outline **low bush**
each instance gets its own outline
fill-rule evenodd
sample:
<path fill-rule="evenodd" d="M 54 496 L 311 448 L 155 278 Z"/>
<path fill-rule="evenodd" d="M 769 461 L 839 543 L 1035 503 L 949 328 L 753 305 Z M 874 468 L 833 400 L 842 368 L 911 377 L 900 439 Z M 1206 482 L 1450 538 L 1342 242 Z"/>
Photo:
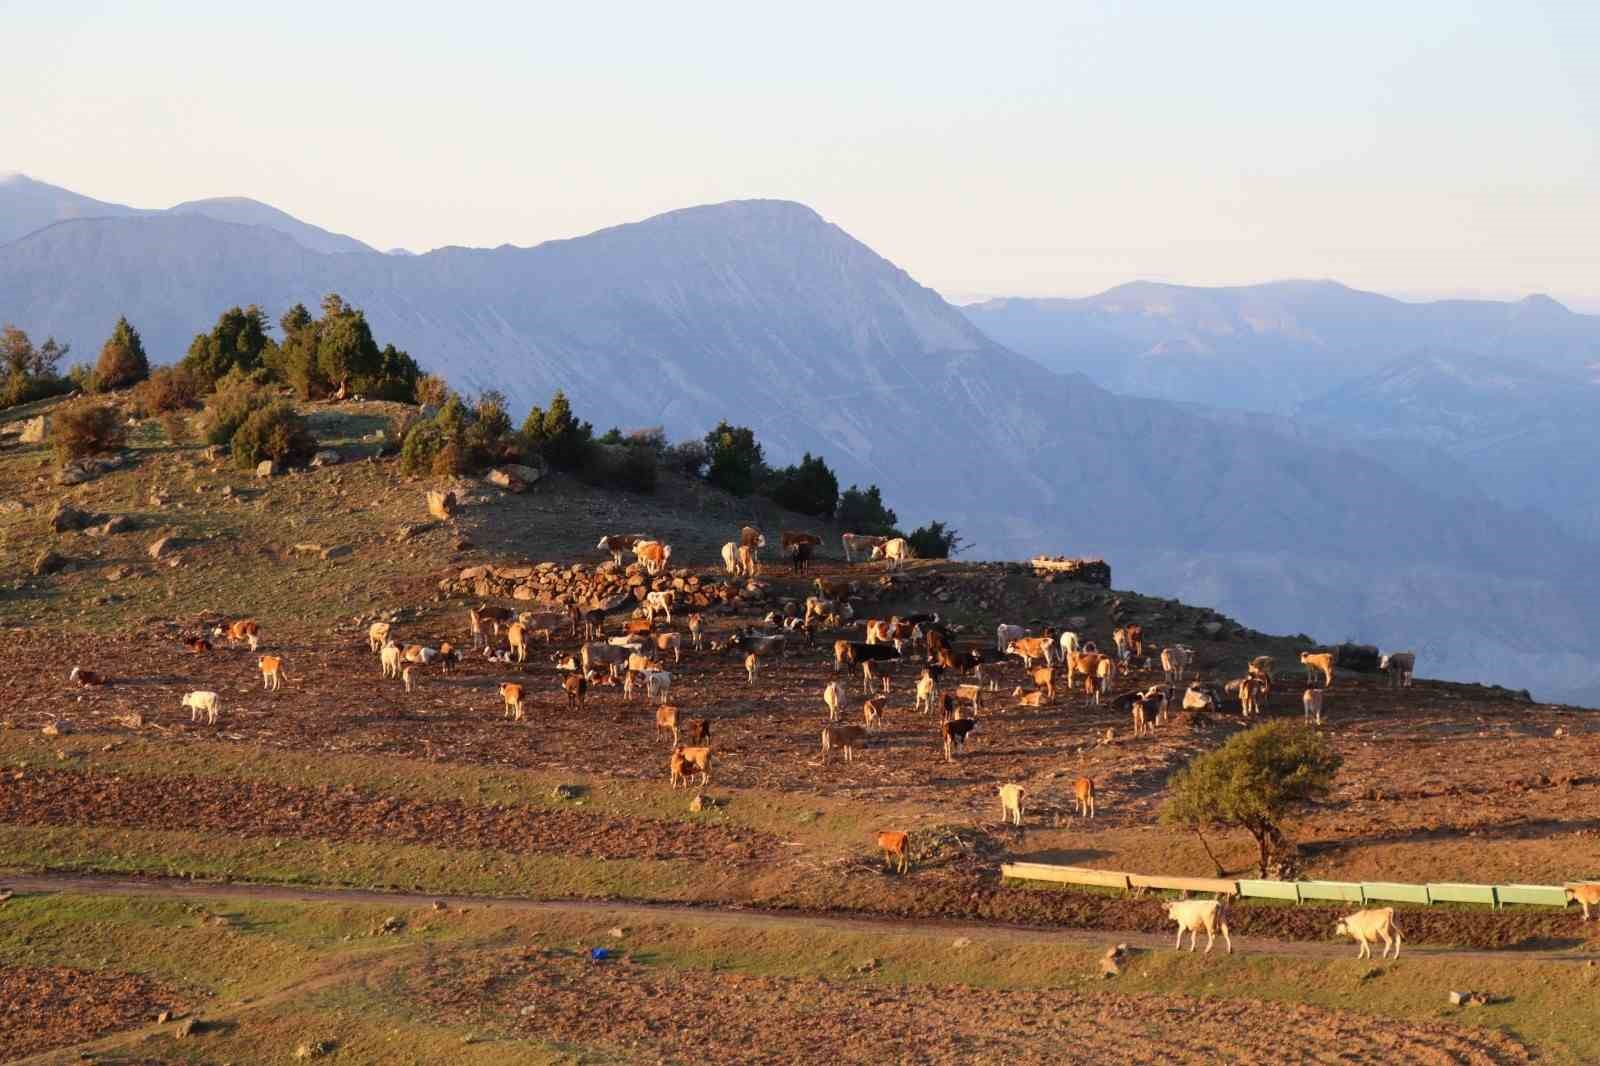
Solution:
<path fill-rule="evenodd" d="M 316 451 L 316 439 L 308 432 L 304 421 L 288 401 L 276 400 L 251 412 L 233 435 L 231 447 L 235 463 L 249 469 L 262 461 L 270 459 L 286 465 L 304 462 Z"/>
<path fill-rule="evenodd" d="M 224 376 L 218 383 L 200 419 L 200 435 L 208 445 L 230 446 L 237 431 L 254 412 L 274 402 L 273 394 L 262 382 L 260 377 L 235 370 Z"/>
<path fill-rule="evenodd" d="M 649 493 L 655 490 L 658 474 L 658 462 L 654 450 L 647 446 L 592 444 L 578 473 L 581 480 L 590 485 L 638 493 Z"/>
<path fill-rule="evenodd" d="M 152 372 L 149 378 L 138 385 L 134 392 L 135 404 L 141 413 L 147 417 L 191 409 L 197 406 L 201 389 L 195 374 L 187 367 L 179 365 L 160 368 Z"/>
<path fill-rule="evenodd" d="M 54 415 L 51 424 L 52 443 L 58 457 L 64 462 L 112 452 L 122 447 L 127 436 L 120 412 L 110 404 L 96 404 L 71 407 Z"/>

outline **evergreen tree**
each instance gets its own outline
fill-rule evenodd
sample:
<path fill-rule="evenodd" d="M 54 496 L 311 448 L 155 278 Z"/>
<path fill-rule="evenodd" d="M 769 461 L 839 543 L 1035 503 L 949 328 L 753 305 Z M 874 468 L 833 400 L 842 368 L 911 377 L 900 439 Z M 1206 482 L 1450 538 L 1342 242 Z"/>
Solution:
<path fill-rule="evenodd" d="M 94 373 L 94 390 L 103 392 L 128 387 L 146 379 L 149 374 L 149 362 L 138 333 L 125 317 L 120 317 L 111 335 L 103 345 Z"/>

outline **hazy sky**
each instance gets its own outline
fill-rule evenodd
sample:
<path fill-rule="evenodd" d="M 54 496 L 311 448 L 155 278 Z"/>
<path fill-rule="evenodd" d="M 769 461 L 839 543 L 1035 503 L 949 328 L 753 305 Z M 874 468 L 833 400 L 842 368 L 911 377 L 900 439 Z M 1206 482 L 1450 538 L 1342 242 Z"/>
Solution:
<path fill-rule="evenodd" d="M 0 166 L 102 198 L 153 208 L 208 195 L 248 195 L 380 247 L 540 243 L 695 203 L 759 196 L 802 200 L 947 295 L 1085 293 L 1140 276 L 1203 284 L 1318 276 L 1400 294 L 1548 292 L 1579 306 L 1600 307 L 1600 3 L 1194 3 L 585 4 L 120 3 L 0 0 Z"/>

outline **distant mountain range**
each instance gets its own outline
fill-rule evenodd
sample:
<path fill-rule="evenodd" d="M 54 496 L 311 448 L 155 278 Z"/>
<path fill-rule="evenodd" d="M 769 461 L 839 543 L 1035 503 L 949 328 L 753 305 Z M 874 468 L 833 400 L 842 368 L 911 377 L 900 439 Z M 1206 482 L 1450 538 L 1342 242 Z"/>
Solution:
<path fill-rule="evenodd" d="M 1591 430 L 1586 413 L 1600 407 L 1600 316 L 1577 314 L 1543 295 L 1512 302 L 1461 300 L 1407 303 L 1322 280 L 1212 289 L 1149 283 L 1128 284 L 1087 299 L 1001 299 L 964 307 L 968 318 L 996 340 L 1062 373 L 1079 373 L 1114 391 L 1176 401 L 1224 412 L 1248 411 L 1287 417 L 1292 432 L 1340 443 L 1416 476 L 1426 472 L 1434 489 L 1453 495 L 1485 494 L 1511 507 L 1540 509 L 1586 540 L 1600 539 L 1600 482 L 1589 473 L 1600 466 L 1600 435 Z"/>
<path fill-rule="evenodd" d="M 1382 461 L 1382 448 L 1348 449 L 1292 420 L 1188 407 L 1168 400 L 1116 395 L 1077 372 L 1054 372 L 993 340 L 935 293 L 802 204 L 751 200 L 686 209 L 534 248 L 442 249 L 416 256 L 313 249 L 295 221 L 259 204 L 228 219 L 186 210 L 69 215 L 93 208 L 62 199 L 55 220 L 0 246 L 0 318 L 91 352 L 124 312 L 141 330 L 153 359 L 172 360 L 229 305 L 259 303 L 273 313 L 334 291 L 366 310 L 380 342 L 392 341 L 463 389 L 501 388 L 520 410 L 562 387 L 597 427 L 663 425 L 673 438 L 698 437 L 722 417 L 754 427 L 775 462 L 822 453 L 846 481 L 876 481 L 907 522 L 945 517 L 974 541 L 979 557 L 1020 558 L 1038 551 L 1106 554 L 1121 586 L 1215 604 L 1256 627 L 1419 647 L 1424 673 L 1481 678 L 1554 693 L 1600 683 L 1586 637 L 1600 619 L 1595 548 L 1540 516 L 1438 489 L 1428 462 L 1410 471 Z M 0 220 L 25 212 L 0 185 Z"/>
<path fill-rule="evenodd" d="M 147 217 L 165 214 L 194 215 L 242 225 L 264 227 L 287 235 L 304 248 L 323 253 L 372 252 L 373 248 L 355 239 L 310 225 L 264 203 L 239 196 L 189 201 L 164 210 L 147 210 L 96 200 L 31 178 L 21 173 L 0 175 L 0 246 L 57 223 L 79 219 Z"/>

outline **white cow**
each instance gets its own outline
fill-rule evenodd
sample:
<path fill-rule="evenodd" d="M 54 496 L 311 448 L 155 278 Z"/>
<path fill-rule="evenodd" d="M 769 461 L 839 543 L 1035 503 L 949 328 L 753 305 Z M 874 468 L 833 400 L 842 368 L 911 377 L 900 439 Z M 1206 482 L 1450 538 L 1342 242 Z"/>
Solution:
<path fill-rule="evenodd" d="M 1400 932 L 1394 922 L 1394 907 L 1362 910 L 1340 919 L 1336 925 L 1335 936 L 1351 936 L 1359 943 L 1358 958 L 1370 958 L 1370 950 L 1374 940 L 1381 939 L 1385 945 L 1381 958 L 1387 958 L 1392 943 L 1395 959 L 1399 957 L 1401 942 Z"/>
<path fill-rule="evenodd" d="M 1190 952 L 1195 950 L 1198 930 L 1204 929 L 1208 935 L 1207 954 L 1212 949 L 1215 931 L 1220 929 L 1227 946 L 1227 952 L 1231 954 L 1231 939 L 1225 917 L 1225 906 L 1221 899 L 1207 900 L 1170 901 L 1166 905 L 1168 917 L 1177 923 L 1178 932 L 1174 950 L 1181 950 L 1182 936 L 1187 930 L 1191 937 Z"/>
<path fill-rule="evenodd" d="M 737 542 L 725 542 L 721 549 L 721 556 L 726 572 L 730 576 L 738 576 L 740 572 Z"/>
<path fill-rule="evenodd" d="M 198 721 L 203 713 L 208 725 L 216 725 L 220 714 L 220 706 L 218 694 L 213 691 L 191 691 L 182 698 L 182 707 L 191 709 L 191 722 Z"/>
<path fill-rule="evenodd" d="M 871 559 L 887 559 L 889 570 L 894 570 L 911 557 L 911 551 L 908 543 L 905 538 L 893 538 L 873 548 Z"/>

